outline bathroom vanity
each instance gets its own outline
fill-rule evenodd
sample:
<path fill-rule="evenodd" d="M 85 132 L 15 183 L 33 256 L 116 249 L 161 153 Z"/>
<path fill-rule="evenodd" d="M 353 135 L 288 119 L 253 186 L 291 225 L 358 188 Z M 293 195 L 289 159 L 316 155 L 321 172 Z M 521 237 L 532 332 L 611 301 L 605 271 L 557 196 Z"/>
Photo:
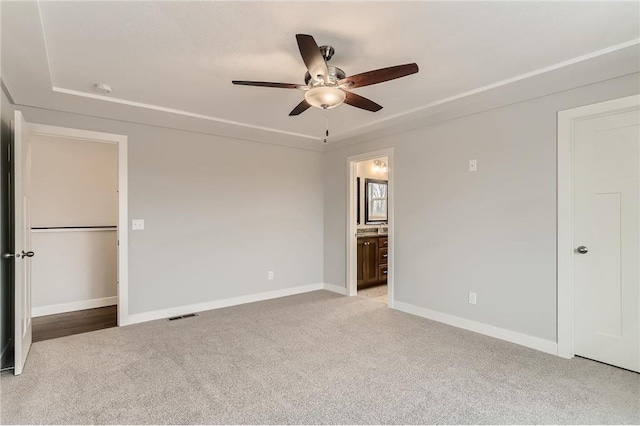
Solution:
<path fill-rule="evenodd" d="M 357 237 L 357 285 L 358 289 L 379 285 L 387 284 L 387 279 L 388 265 L 387 261 L 388 257 L 388 237 L 385 235 L 376 235 L 364 234 Z"/>

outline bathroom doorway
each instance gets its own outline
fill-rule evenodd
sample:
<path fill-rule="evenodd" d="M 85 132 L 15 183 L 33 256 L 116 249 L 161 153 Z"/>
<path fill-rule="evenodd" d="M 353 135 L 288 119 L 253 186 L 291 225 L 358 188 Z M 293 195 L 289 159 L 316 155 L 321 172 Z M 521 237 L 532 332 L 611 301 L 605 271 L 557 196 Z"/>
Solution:
<path fill-rule="evenodd" d="M 392 161 L 393 149 L 354 156 L 348 158 L 349 191 L 347 249 L 347 280 L 348 294 L 369 299 L 376 302 L 383 303 L 391 307 L 393 303 L 393 293 L 392 212 Z"/>

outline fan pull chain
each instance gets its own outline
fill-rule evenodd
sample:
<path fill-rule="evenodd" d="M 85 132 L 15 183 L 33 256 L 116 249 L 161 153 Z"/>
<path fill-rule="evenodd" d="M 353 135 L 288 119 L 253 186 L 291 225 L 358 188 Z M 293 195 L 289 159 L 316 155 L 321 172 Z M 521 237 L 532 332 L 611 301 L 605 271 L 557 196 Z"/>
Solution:
<path fill-rule="evenodd" d="M 324 141 L 324 143 L 327 143 L 327 139 L 329 136 L 329 122 L 328 111 L 325 107 L 326 128 L 325 136 Z"/>

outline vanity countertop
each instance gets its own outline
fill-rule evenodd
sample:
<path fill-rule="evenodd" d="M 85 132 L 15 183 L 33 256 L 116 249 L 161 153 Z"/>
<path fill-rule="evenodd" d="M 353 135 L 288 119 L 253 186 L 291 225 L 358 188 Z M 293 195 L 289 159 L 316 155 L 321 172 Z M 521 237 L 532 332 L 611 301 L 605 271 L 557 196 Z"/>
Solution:
<path fill-rule="evenodd" d="M 386 237 L 389 235 L 386 233 L 361 233 L 357 235 L 357 238 L 361 238 L 378 237 Z"/>

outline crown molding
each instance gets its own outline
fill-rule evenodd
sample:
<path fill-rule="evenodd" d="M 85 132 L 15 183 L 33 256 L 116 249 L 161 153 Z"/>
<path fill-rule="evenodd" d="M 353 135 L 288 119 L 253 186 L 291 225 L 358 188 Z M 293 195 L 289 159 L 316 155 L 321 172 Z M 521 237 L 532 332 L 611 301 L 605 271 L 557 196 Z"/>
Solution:
<path fill-rule="evenodd" d="M 381 120 L 377 123 L 358 127 L 352 131 L 335 135 L 333 141 L 324 146 L 324 151 L 331 151 L 347 146 L 370 141 L 395 134 L 486 111 L 590 85 L 631 75 L 637 75 L 640 71 L 640 38 L 538 70 L 438 101 L 414 110 L 410 113 L 396 115 L 393 120 Z M 638 84 L 640 89 L 640 78 Z"/>
<path fill-rule="evenodd" d="M 321 141 L 322 139 L 318 137 L 310 135 L 250 124 L 192 112 L 150 104 L 122 99 L 108 96 L 99 95 L 91 93 L 66 89 L 52 85 L 52 91 L 59 93 L 93 99 L 141 108 L 189 117 L 199 119 L 210 121 L 262 131 L 269 132 L 316 141 Z"/>
<path fill-rule="evenodd" d="M 404 128 L 403 124 L 434 114 L 441 108 L 462 103 L 466 100 L 474 98 L 487 93 L 492 93 L 509 86 L 514 86 L 528 80 L 532 81 L 541 76 L 550 75 L 558 71 L 626 50 L 637 50 L 640 45 L 640 39 L 633 39 L 628 41 L 532 71 L 429 103 L 382 119 L 356 126 L 346 131 L 332 135 L 327 144 L 322 146 L 324 150 L 330 150 L 336 147 L 361 142 L 364 137 L 374 137 L 384 134 L 394 133 Z M 230 120 L 212 116 L 182 110 L 79 91 L 72 90 L 52 85 L 52 92 L 155 111 L 247 129 L 252 131 L 263 132 L 306 140 L 315 143 L 320 143 L 323 139 L 315 136 Z M 545 91 L 538 92 L 537 96 L 544 95 L 559 91 L 566 90 L 571 87 L 556 87 L 553 92 Z M 495 107 L 495 105 L 487 104 L 484 108 L 480 108 L 477 112 Z M 520 99 L 504 103 L 504 105 L 524 100 Z"/>
<path fill-rule="evenodd" d="M 11 94 L 5 84 L 4 79 L 3 80 L 0 76 L 0 88 L 7 98 L 10 104 L 15 104 L 15 103 Z"/>

